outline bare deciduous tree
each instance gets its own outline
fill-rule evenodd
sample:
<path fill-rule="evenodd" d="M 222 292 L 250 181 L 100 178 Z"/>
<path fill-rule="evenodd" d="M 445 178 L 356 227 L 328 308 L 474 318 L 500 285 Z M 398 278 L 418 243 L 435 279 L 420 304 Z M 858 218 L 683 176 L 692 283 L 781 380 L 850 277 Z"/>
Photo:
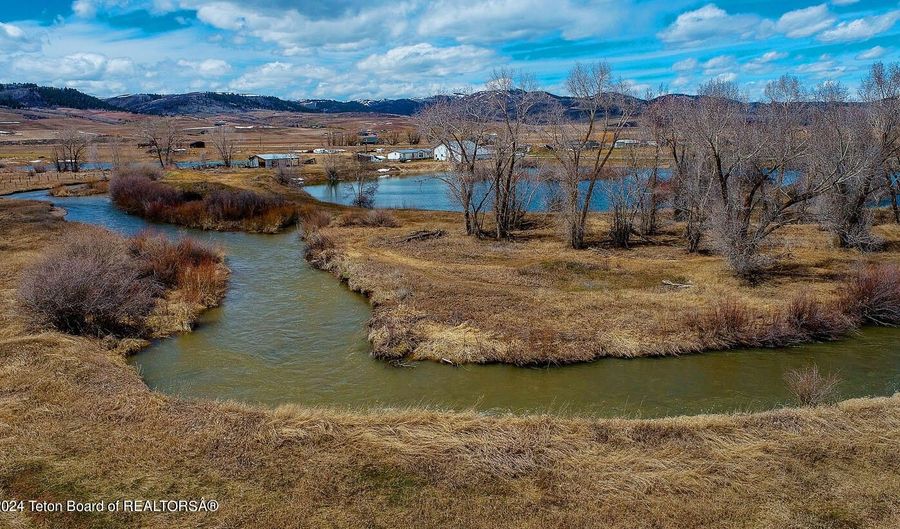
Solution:
<path fill-rule="evenodd" d="M 837 236 L 839 246 L 847 248 L 871 249 L 878 246 L 879 242 L 871 232 L 872 214 L 871 207 L 879 190 L 878 168 L 881 146 L 872 142 L 868 120 L 864 109 L 848 103 L 847 91 L 838 83 L 829 83 L 820 88 L 818 95 L 819 105 L 812 117 L 810 125 L 811 151 L 806 170 L 812 178 L 828 181 L 830 185 L 818 200 L 818 213 L 824 226 Z"/>
<path fill-rule="evenodd" d="M 152 153 L 157 157 L 160 167 L 164 168 L 169 167 L 172 163 L 176 150 L 182 141 L 182 131 L 174 118 L 162 118 L 160 119 L 152 119 L 142 120 L 138 129 L 138 134 L 145 144 L 148 145 Z"/>
<path fill-rule="evenodd" d="M 806 136 L 802 127 L 804 94 L 796 79 L 784 77 L 766 86 L 767 101 L 753 114 L 735 84 L 714 80 L 700 87 L 698 99 L 691 104 L 687 121 L 689 139 L 688 150 L 693 149 L 700 159 L 702 170 L 710 175 L 713 192 L 710 204 L 714 241 L 732 270 L 739 276 L 752 278 L 770 263 L 760 250 L 763 244 L 774 232 L 789 223 L 797 221 L 801 210 L 799 205 L 820 195 L 834 180 L 812 177 L 799 169 L 806 152 Z"/>
<path fill-rule="evenodd" d="M 447 185 L 452 198 L 461 206 L 464 214 L 465 229 L 467 234 L 479 236 L 482 231 L 482 215 L 491 190 L 483 184 L 483 174 L 479 174 L 478 168 L 480 159 L 486 151 L 490 125 L 485 118 L 490 112 L 483 98 L 475 97 L 471 94 L 461 94 L 443 98 L 419 112 L 415 117 L 418 127 L 429 141 L 436 145 L 444 145 L 450 153 L 449 158 L 452 170 L 437 177 Z"/>
<path fill-rule="evenodd" d="M 91 144 L 91 137 L 87 134 L 72 128 L 68 128 L 61 131 L 58 136 L 58 141 L 54 147 L 54 159 L 56 168 L 58 172 L 69 171 L 78 172 Z"/>
<path fill-rule="evenodd" d="M 211 136 L 211 141 L 216 149 L 225 166 L 231 168 L 236 150 L 236 140 L 234 136 L 234 131 L 230 128 L 222 125 L 215 128 Z"/>
<path fill-rule="evenodd" d="M 375 197 L 377 193 L 379 184 L 377 179 L 372 178 L 371 169 L 368 162 L 360 159 L 357 159 L 347 164 L 346 192 L 350 199 L 353 206 L 364 208 L 370 208 L 374 207 Z"/>
<path fill-rule="evenodd" d="M 523 164 L 527 137 L 531 129 L 535 106 L 544 99 L 536 89 L 534 79 L 530 76 L 507 69 L 501 69 L 494 72 L 485 95 L 487 112 L 481 117 L 490 125 L 491 155 L 490 161 L 484 163 L 492 194 L 496 239 L 507 239 L 519 225 L 525 214 L 529 199 L 534 189 L 531 169 Z"/>
<path fill-rule="evenodd" d="M 566 84 L 568 90 L 575 100 L 575 109 L 567 109 L 557 104 L 551 111 L 549 123 L 545 130 L 558 166 L 555 177 L 561 188 L 561 205 L 567 243 L 574 248 L 584 248 L 586 220 L 598 182 L 604 173 L 617 140 L 636 109 L 624 83 L 613 78 L 611 69 L 607 63 L 602 62 L 589 65 L 576 65 L 569 74 Z M 575 110 L 579 115 L 574 120 L 570 115 L 570 110 Z"/>
<path fill-rule="evenodd" d="M 898 194 L 900 194 L 900 181 L 895 173 L 899 168 L 893 166 L 896 161 L 900 165 L 900 63 L 893 63 L 887 66 L 880 62 L 872 65 L 868 75 L 863 81 L 860 90 L 860 98 L 865 104 L 869 124 L 875 145 L 878 147 L 877 157 L 873 166 L 874 175 L 879 182 L 883 182 L 890 197 L 893 216 L 896 223 L 900 223 L 900 205 L 898 205 Z"/>
<path fill-rule="evenodd" d="M 325 175 L 325 177 L 330 184 L 335 185 L 340 181 L 341 175 L 341 165 L 338 156 L 329 154 L 324 157 L 321 162 Z"/>

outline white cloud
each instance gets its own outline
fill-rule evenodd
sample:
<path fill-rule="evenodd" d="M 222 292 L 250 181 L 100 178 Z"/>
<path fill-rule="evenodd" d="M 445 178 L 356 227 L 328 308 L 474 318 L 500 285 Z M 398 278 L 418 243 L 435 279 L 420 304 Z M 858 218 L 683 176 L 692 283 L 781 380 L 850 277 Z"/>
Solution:
<path fill-rule="evenodd" d="M 733 56 L 721 55 L 710 59 L 702 64 L 705 76 L 727 72 L 737 67 L 737 62 Z"/>
<path fill-rule="evenodd" d="M 776 23 L 775 29 L 780 32 L 791 38 L 797 38 L 809 36 L 824 30 L 832 26 L 836 19 L 829 12 L 827 4 L 822 4 L 788 12 L 781 16 Z"/>
<path fill-rule="evenodd" d="M 84 18 L 88 18 L 93 17 L 96 13 L 96 7 L 94 3 L 90 0 L 76 0 L 72 5 L 72 10 L 75 14 L 77 16 Z"/>
<path fill-rule="evenodd" d="M 657 35 L 663 42 L 685 46 L 695 46 L 716 39 L 723 39 L 731 44 L 737 39 L 744 40 L 760 37 L 770 34 L 772 27 L 772 23 L 755 15 L 745 14 L 730 14 L 713 4 L 708 4 L 698 9 L 680 14 L 672 24 Z"/>
<path fill-rule="evenodd" d="M 833 5 L 840 6 L 850 5 L 855 4 L 859 2 L 859 0 L 832 0 L 831 2 Z"/>
<path fill-rule="evenodd" d="M 698 62 L 696 58 L 691 57 L 676 62 L 672 65 L 672 69 L 677 72 L 682 72 L 695 70 L 698 66 Z"/>
<path fill-rule="evenodd" d="M 676 88 L 688 86 L 692 81 L 691 77 L 681 75 L 676 77 L 672 82 L 672 86 Z"/>
<path fill-rule="evenodd" d="M 295 9 L 266 9 L 257 6 L 232 3 L 228 1 L 216 1 L 199 5 L 196 12 L 199 20 L 215 28 L 236 32 L 236 39 L 251 37 L 277 45 L 295 55 L 307 46 L 322 46 L 331 50 L 336 46 L 369 41 L 374 35 L 384 39 L 401 35 L 406 31 L 410 5 L 400 2 L 391 6 L 390 20 L 385 18 L 385 12 L 376 7 L 359 9 L 342 16 L 314 19 L 306 16 Z"/>
<path fill-rule="evenodd" d="M 202 77 L 220 77 L 230 72 L 232 68 L 226 61 L 219 59 L 207 59 L 202 61 L 197 61 L 179 60 L 177 64 L 182 67 L 191 69 L 191 72 Z"/>
<path fill-rule="evenodd" d="M 839 64 L 828 54 L 822 54 L 816 62 L 799 65 L 795 68 L 797 72 L 811 75 L 818 78 L 831 79 L 838 77 L 847 71 L 847 67 Z"/>
<path fill-rule="evenodd" d="M 569 40 L 606 34 L 621 27 L 629 2 L 625 0 L 557 0 L 550 2 L 539 0 L 437 0 L 422 13 L 417 32 L 422 36 L 435 36 L 452 38 L 460 42 L 484 42 L 533 37 L 559 30 L 564 38 Z"/>
<path fill-rule="evenodd" d="M 718 81 L 727 82 L 732 82 L 737 80 L 737 74 L 733 72 L 726 72 L 716 75 L 714 79 Z"/>
<path fill-rule="evenodd" d="M 887 51 L 884 47 L 880 46 L 875 46 L 858 54 L 855 58 L 859 60 L 872 60 L 877 59 L 883 56 Z"/>
<path fill-rule="evenodd" d="M 493 59 L 492 51 L 469 45 L 464 45 L 439 48 L 427 43 L 396 47 L 385 52 L 371 55 L 357 64 L 360 70 L 377 74 L 399 77 L 412 74 L 418 77 L 426 77 L 435 76 L 439 77 L 469 73 L 483 70 Z"/>
<path fill-rule="evenodd" d="M 17 25 L 0 22 L 0 50 L 6 53 L 11 53 L 19 51 L 34 51 L 39 48 L 39 44 L 36 39 L 25 29 Z"/>
<path fill-rule="evenodd" d="M 855 20 L 842 22 L 832 29 L 825 31 L 818 36 L 818 39 L 824 42 L 846 42 L 866 40 L 878 34 L 891 29 L 900 18 L 900 10 L 895 10 L 884 14 L 855 19 Z"/>
<path fill-rule="evenodd" d="M 758 73 L 771 70 L 773 62 L 785 58 L 789 55 L 786 52 L 770 51 L 749 61 L 743 65 L 744 70 L 754 73 Z"/>
<path fill-rule="evenodd" d="M 231 88 L 240 91 L 253 91 L 261 89 L 277 89 L 282 90 L 286 87 L 290 86 L 309 85 L 312 81 L 325 79 L 337 75 L 327 68 L 311 65 L 300 65 L 279 61 L 275 61 L 263 65 L 246 72 L 230 84 Z"/>

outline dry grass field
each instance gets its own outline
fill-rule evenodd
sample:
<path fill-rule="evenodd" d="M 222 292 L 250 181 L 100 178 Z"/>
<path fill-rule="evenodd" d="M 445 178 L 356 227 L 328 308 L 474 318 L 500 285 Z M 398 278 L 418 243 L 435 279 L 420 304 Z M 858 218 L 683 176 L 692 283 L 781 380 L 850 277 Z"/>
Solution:
<path fill-rule="evenodd" d="M 4 499 L 76 500 L 153 499 L 217 499 L 221 508 L 213 514 L 111 513 L 77 514 L 0 513 L 1 526 L 21 528 L 156 527 L 400 527 L 545 528 L 549 527 L 656 528 L 888 528 L 900 526 L 900 397 L 852 400 L 828 407 L 778 410 L 760 414 L 644 420 L 561 419 L 548 416 L 514 417 L 418 410 L 348 411 L 287 407 L 271 410 L 223 402 L 181 400 L 150 391 L 120 354 L 101 341 L 28 327 L 14 298 L 20 272 L 56 240 L 80 228 L 52 215 L 50 207 L 0 199 L 0 496 Z M 438 222 L 405 219 L 400 234 L 419 223 Z M 406 258 L 412 263 L 427 251 L 427 247 Z M 496 259 L 501 247 L 484 252 Z"/>
<path fill-rule="evenodd" d="M 397 227 L 341 226 L 340 218 L 321 231 L 334 245 L 313 255 L 313 262 L 347 280 L 352 289 L 368 294 L 376 306 L 370 336 L 379 357 L 425 359 L 457 363 L 492 362 L 539 364 L 587 361 L 607 356 L 625 357 L 679 354 L 732 347 L 790 343 L 790 339 L 772 340 L 765 338 L 778 314 L 800 298 L 827 305 L 839 296 L 844 281 L 862 263 L 900 263 L 900 225 L 879 225 L 875 231 L 887 241 L 887 251 L 869 255 L 835 248 L 827 234 L 812 225 L 788 226 L 773 253 L 779 254 L 780 266 L 756 285 L 746 284 L 728 271 L 721 257 L 713 254 L 688 254 L 678 238 L 679 226 L 670 222 L 663 233 L 628 250 L 606 248 L 598 238 L 590 250 L 576 251 L 565 246 L 556 233 L 552 218 L 535 218 L 540 227 L 523 233 L 511 243 L 465 237 L 458 214 L 397 210 Z M 741 330 L 713 329 L 702 321 L 733 305 L 742 312 Z M 607 231 L 606 215 L 595 215 L 588 230 L 598 237 Z M 444 235 L 433 239 L 405 241 L 412 232 L 440 230 Z"/>

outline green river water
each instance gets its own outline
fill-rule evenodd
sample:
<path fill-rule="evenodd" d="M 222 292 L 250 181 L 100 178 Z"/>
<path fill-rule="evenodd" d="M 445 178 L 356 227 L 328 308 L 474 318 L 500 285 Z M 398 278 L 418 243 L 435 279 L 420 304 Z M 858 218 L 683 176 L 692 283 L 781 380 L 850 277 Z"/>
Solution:
<path fill-rule="evenodd" d="M 474 409 L 486 412 L 548 412 L 577 415 L 654 417 L 696 413 L 761 410 L 791 403 L 782 378 L 786 370 L 814 363 L 841 376 L 840 396 L 888 395 L 900 389 L 900 329 L 869 328 L 843 341 L 776 350 L 736 350 L 670 358 L 606 359 L 586 364 L 547 368 L 521 368 L 499 365 L 453 367 L 423 361 L 402 369 L 370 358 L 365 326 L 372 312 L 365 298 L 350 291 L 329 274 L 313 269 L 303 260 L 302 245 L 294 232 L 279 235 L 203 232 L 155 224 L 152 228 L 172 235 L 187 234 L 222 247 L 233 272 L 228 293 L 222 306 L 205 313 L 194 332 L 159 341 L 130 359 L 150 387 L 183 396 L 228 399 L 271 405 L 290 403 L 354 408 L 424 406 L 441 409 Z M 118 212 L 105 196 L 55 199 L 39 191 L 16 196 L 50 200 L 67 210 L 67 220 L 99 224 L 130 235 L 151 226 L 144 220 Z"/>

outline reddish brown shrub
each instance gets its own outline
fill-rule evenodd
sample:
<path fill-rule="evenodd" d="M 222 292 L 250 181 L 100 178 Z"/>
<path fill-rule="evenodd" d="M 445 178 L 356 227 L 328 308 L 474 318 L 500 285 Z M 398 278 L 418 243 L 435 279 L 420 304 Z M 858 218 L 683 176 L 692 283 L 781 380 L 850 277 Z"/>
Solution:
<path fill-rule="evenodd" d="M 296 222 L 297 216 L 294 205 L 279 197 L 265 196 L 249 191 L 216 190 L 199 199 L 194 198 L 189 194 L 182 193 L 170 186 L 139 175 L 126 174 L 114 177 L 110 184 L 110 194 L 113 201 L 119 208 L 129 213 L 136 214 L 154 221 L 171 223 L 204 229 L 245 229 L 262 232 L 275 232 Z"/>
<path fill-rule="evenodd" d="M 328 213 L 320 209 L 306 206 L 299 213 L 299 218 L 301 230 L 305 233 L 309 233 L 317 231 L 330 225 L 331 221 L 331 215 Z"/>
<path fill-rule="evenodd" d="M 800 294 L 791 301 L 784 312 L 780 315 L 779 322 L 784 328 L 783 332 L 784 336 L 781 340 L 775 339 L 773 345 L 784 345 L 791 342 L 814 341 L 826 341 L 836 339 L 850 331 L 854 327 L 853 322 L 835 303 L 823 303 L 806 294 Z"/>
<path fill-rule="evenodd" d="M 161 234 L 143 232 L 129 240 L 129 247 L 132 253 L 136 258 L 142 271 L 149 277 L 168 288 L 181 288 L 180 277 L 190 269 L 209 266 L 215 266 L 223 260 L 220 253 L 190 238 L 183 238 L 174 243 Z"/>
<path fill-rule="evenodd" d="M 729 346 L 744 344 L 747 339 L 753 317 L 749 309 L 735 301 L 727 298 L 710 309 L 690 312 L 686 319 L 687 326 L 701 336 Z"/>
<path fill-rule="evenodd" d="M 894 264 L 867 264 L 857 268 L 856 272 L 847 280 L 842 290 L 843 294 L 841 304 L 845 311 L 852 317 L 857 318 L 863 323 L 892 326 L 900 325 L 900 267 Z"/>
<path fill-rule="evenodd" d="M 183 298 L 191 302 L 200 304 L 204 306 L 214 306 L 224 293 L 226 274 L 225 270 L 216 262 L 202 262 L 197 264 L 183 268 L 179 271 L 177 279 L 178 288 Z"/>
<path fill-rule="evenodd" d="M 123 238 L 103 229 L 80 233 L 53 249 L 42 259 L 24 271 L 18 292 L 20 301 L 37 320 L 51 325 L 62 331 L 74 334 L 104 335 L 109 334 L 131 334 L 140 330 L 146 317 L 154 308 L 154 298 L 161 290 L 158 284 L 144 275 L 133 259 Z"/>

